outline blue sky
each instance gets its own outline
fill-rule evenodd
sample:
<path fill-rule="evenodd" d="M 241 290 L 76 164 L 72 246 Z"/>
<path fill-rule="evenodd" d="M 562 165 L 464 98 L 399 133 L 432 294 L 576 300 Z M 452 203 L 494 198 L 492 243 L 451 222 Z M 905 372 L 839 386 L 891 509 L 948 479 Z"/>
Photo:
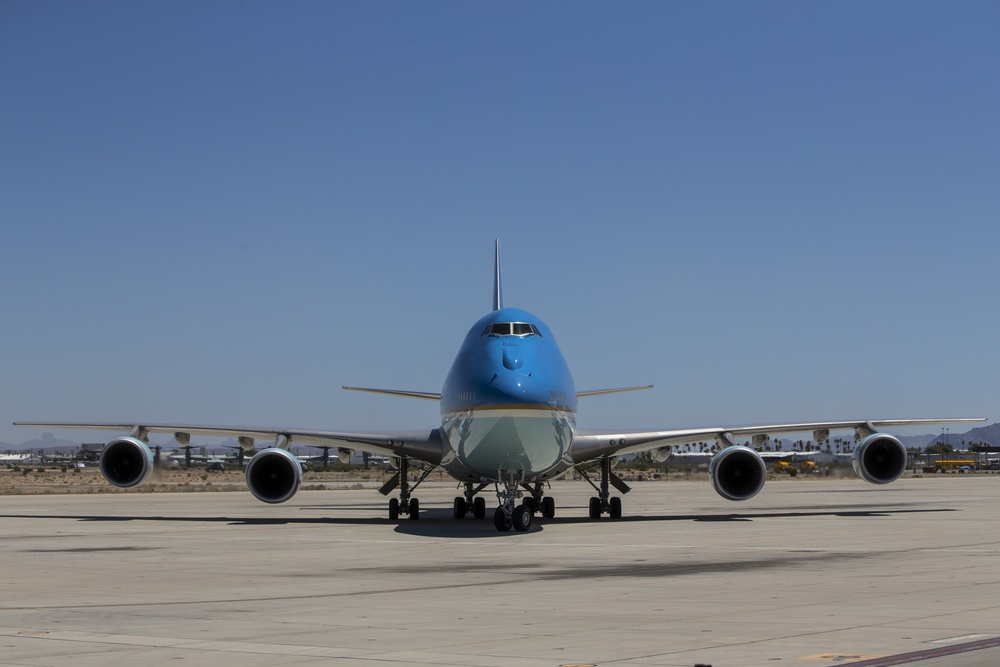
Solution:
<path fill-rule="evenodd" d="M 581 405 L 580 426 L 663 428 L 798 420 L 998 415 L 998 249 L 1000 245 L 1000 6 L 990 2 L 769 3 L 19 2 L 0 3 L 0 442 L 20 443 L 40 433 L 8 426 L 13 420 L 154 421 L 355 429 L 410 428 L 436 424 L 436 404 L 339 391 L 342 384 L 438 391 L 465 331 L 490 308 L 492 239 L 503 239 L 506 303 L 534 312 L 552 327 L 581 389 L 655 383 L 650 392 L 589 399 Z"/>

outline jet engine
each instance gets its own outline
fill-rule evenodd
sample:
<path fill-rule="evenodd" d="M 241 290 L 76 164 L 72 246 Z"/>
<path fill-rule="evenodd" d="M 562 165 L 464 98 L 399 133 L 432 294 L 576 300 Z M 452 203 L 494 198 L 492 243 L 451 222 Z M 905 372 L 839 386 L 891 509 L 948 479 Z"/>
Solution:
<path fill-rule="evenodd" d="M 295 494 L 300 484 L 302 473 L 302 467 L 298 459 L 285 449 L 273 447 L 259 452 L 251 458 L 246 468 L 246 482 L 251 493 L 258 499 L 264 502 L 275 504 L 287 501 Z"/>
<path fill-rule="evenodd" d="M 890 435 L 882 433 L 874 433 L 863 439 L 854 450 L 852 463 L 856 474 L 867 482 L 878 484 L 886 484 L 897 480 L 905 470 L 907 465 L 907 453 L 905 448 L 898 439 Z"/>
<path fill-rule="evenodd" d="M 724 498 L 735 501 L 747 500 L 757 494 L 762 488 L 766 479 L 766 466 L 760 455 L 754 449 L 744 446 L 731 446 L 722 450 L 712 458 L 709 467 L 709 474 L 716 492 Z"/>
<path fill-rule="evenodd" d="M 123 488 L 131 488 L 143 483 L 150 475 L 153 469 L 153 455 L 151 450 L 144 442 L 133 437 L 126 436 L 109 441 L 102 450 L 100 461 L 100 470 L 105 479 L 112 485 Z"/>

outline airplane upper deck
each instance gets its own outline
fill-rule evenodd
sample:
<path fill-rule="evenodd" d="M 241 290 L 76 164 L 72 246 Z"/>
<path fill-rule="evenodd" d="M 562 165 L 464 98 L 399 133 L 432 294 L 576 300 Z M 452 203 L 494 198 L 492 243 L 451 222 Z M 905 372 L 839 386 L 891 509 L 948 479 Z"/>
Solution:
<path fill-rule="evenodd" d="M 570 409 L 575 408 L 575 389 L 571 374 L 552 333 L 540 318 L 526 311 L 515 308 L 501 308 L 485 315 L 472 325 L 458 353 L 442 393 L 442 411 L 488 405 L 530 404 L 545 405 L 556 404 Z"/>

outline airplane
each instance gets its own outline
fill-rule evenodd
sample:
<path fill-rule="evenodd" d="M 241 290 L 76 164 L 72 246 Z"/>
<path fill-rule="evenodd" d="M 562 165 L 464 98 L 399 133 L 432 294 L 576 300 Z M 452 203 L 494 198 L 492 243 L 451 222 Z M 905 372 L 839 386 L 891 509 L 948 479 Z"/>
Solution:
<path fill-rule="evenodd" d="M 548 520 L 556 515 L 554 498 L 544 492 L 546 483 L 575 467 L 596 491 L 589 504 L 590 519 L 622 517 L 622 498 L 611 494 L 611 486 L 623 495 L 631 489 L 611 468 L 621 455 L 647 451 L 657 460 L 665 460 L 676 445 L 712 440 L 720 447 L 709 463 L 710 480 L 717 494 L 732 501 L 745 501 L 760 493 L 767 476 L 764 459 L 758 451 L 776 434 L 812 432 L 815 443 L 828 439 L 831 430 L 854 430 L 857 441 L 852 462 L 857 476 L 876 485 L 896 481 L 906 469 L 907 451 L 897 438 L 880 430 L 885 427 L 981 421 L 985 419 L 924 419 L 856 420 L 651 431 L 577 431 L 576 424 L 578 399 L 649 388 L 653 385 L 578 391 L 552 331 L 541 319 L 523 310 L 504 306 L 501 276 L 500 242 L 496 239 L 491 311 L 472 325 L 460 347 L 440 393 L 346 386 L 342 389 L 437 401 L 440 408 L 440 425 L 411 431 L 363 432 L 122 422 L 115 423 L 15 422 L 17 426 L 126 431 L 105 444 L 99 470 L 110 484 L 128 489 L 146 481 L 153 468 L 153 456 L 147 444 L 149 433 L 172 433 L 179 444 L 188 446 L 191 436 L 236 437 L 241 448 L 249 452 L 259 440 L 274 443 L 255 454 L 246 465 L 245 478 L 250 493 L 264 503 L 281 503 L 293 498 L 301 483 L 303 464 L 289 451 L 292 443 L 336 448 L 340 457 L 348 459 L 355 448 L 396 459 L 396 474 L 378 491 L 387 496 L 398 488 L 398 497 L 389 498 L 388 519 L 419 518 L 419 500 L 412 494 L 434 469 L 441 468 L 458 481 L 465 491 L 453 501 L 454 518 L 486 518 L 486 499 L 480 494 L 492 485 L 497 501 L 493 517 L 497 531 L 528 531 L 536 511 Z M 409 481 L 410 466 L 422 471 L 416 482 Z M 599 466 L 599 481 L 593 481 L 586 471 Z M 739 437 L 753 444 L 736 444 Z"/>
<path fill-rule="evenodd" d="M 331 449 L 337 449 L 337 453 L 336 462 L 345 465 L 350 464 L 353 457 L 353 452 L 347 449 L 334 446 L 327 446 L 311 445 L 310 447 L 316 448 L 322 450 L 322 454 L 315 456 L 297 456 L 300 462 L 309 464 L 314 463 L 325 466 L 330 465 L 331 460 L 329 453 Z"/>

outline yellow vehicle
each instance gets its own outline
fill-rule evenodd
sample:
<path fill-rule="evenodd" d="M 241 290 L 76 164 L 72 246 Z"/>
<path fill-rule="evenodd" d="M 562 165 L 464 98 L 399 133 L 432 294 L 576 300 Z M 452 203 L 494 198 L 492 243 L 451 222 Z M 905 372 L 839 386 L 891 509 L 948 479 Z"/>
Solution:
<path fill-rule="evenodd" d="M 818 471 L 818 466 L 814 461 L 810 460 L 801 461 L 796 463 L 784 460 L 780 460 L 775 463 L 773 469 L 774 474 L 786 473 L 792 476 L 796 476 L 799 472 L 806 473 L 810 473 Z"/>
<path fill-rule="evenodd" d="M 955 471 L 964 466 L 968 468 L 975 469 L 976 461 L 973 459 L 939 459 L 934 462 L 934 466 L 935 472 L 948 472 Z"/>

